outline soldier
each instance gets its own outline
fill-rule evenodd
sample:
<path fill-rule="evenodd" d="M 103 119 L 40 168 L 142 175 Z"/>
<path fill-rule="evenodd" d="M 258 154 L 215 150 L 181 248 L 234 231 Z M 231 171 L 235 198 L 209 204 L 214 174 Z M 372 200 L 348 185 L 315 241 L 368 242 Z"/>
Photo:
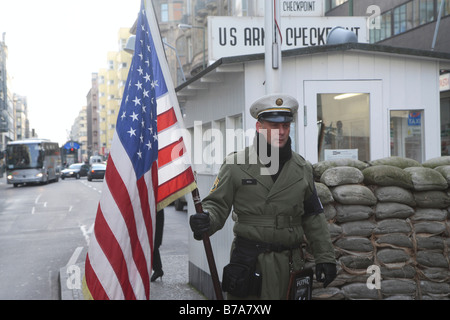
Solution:
<path fill-rule="evenodd" d="M 257 100 L 251 107 L 250 111 L 252 116 L 257 119 L 255 140 L 252 146 L 228 156 L 222 166 L 210 193 L 202 202 L 206 214 L 198 213 L 190 217 L 190 224 L 195 239 L 200 240 L 203 233 L 208 232 L 210 236 L 222 228 L 232 209 L 237 218 L 234 227 L 235 238 L 233 242 L 230 263 L 223 269 L 222 289 L 228 293 L 228 299 L 286 299 L 291 272 L 303 269 L 304 259 L 301 247 L 305 236 L 313 252 L 316 266 L 316 279 L 326 286 L 336 277 L 336 264 L 334 250 L 321 204 L 316 191 L 313 179 L 312 166 L 299 155 L 291 150 L 290 125 L 298 108 L 298 102 L 290 96 L 272 93 Z"/>

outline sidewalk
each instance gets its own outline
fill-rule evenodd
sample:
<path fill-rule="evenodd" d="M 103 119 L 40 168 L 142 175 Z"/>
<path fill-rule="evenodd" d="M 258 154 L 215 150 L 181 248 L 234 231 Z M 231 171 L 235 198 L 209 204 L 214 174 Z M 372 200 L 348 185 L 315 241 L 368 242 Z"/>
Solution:
<path fill-rule="evenodd" d="M 187 215 L 186 211 L 176 211 L 172 206 L 165 208 L 165 220 L 162 245 L 160 249 L 164 275 L 150 284 L 150 300 L 206 300 L 206 298 L 188 283 L 188 236 L 190 235 L 188 230 Z M 84 262 L 80 262 L 71 267 L 65 266 L 60 269 L 60 280 L 61 300 L 84 300 L 81 287 L 81 282 L 77 279 L 83 279 L 84 275 Z M 84 253 L 88 248 L 83 248 Z M 79 256 L 85 257 L 85 253 Z"/>
<path fill-rule="evenodd" d="M 206 298 L 188 283 L 188 255 L 162 255 L 161 257 L 164 268 L 164 273 L 163 277 L 158 279 L 150 284 L 150 300 L 206 300 Z M 69 273 L 67 272 L 68 268 L 63 266 L 60 271 L 61 300 L 84 300 L 81 287 L 75 282 L 68 278 L 75 273 L 69 269 Z M 81 279 L 84 277 L 84 263 L 75 264 L 80 270 Z"/>

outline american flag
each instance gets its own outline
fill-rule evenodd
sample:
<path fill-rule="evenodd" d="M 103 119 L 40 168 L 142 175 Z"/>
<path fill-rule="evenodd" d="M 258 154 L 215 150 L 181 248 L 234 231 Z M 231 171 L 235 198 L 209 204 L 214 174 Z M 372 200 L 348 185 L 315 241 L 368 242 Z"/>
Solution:
<path fill-rule="evenodd" d="M 194 178 L 185 150 L 177 114 L 178 106 L 171 83 L 165 81 L 171 81 L 164 69 L 168 70 L 163 51 L 159 30 L 150 29 L 143 0 L 142 1 L 137 24 L 135 50 L 122 100 L 107 166 L 101 198 L 98 206 L 93 235 L 91 239 L 85 265 L 85 284 L 93 299 L 149 299 L 155 219 L 156 212 L 180 196 L 195 188 Z M 150 4 L 148 9 L 152 27 L 158 25 Z"/>

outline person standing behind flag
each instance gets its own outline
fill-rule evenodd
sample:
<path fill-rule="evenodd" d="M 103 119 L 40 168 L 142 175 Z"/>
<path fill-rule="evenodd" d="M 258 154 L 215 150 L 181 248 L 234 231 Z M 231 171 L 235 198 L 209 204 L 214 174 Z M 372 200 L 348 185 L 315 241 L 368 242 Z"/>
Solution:
<path fill-rule="evenodd" d="M 153 282 L 162 277 L 164 274 L 162 267 L 162 262 L 160 253 L 159 249 L 162 243 L 164 224 L 165 217 L 164 216 L 164 209 L 157 212 L 156 216 L 155 231 L 154 247 L 153 254 L 153 269 L 154 271 L 150 281 Z"/>
<path fill-rule="evenodd" d="M 317 280 L 323 282 L 325 287 L 331 283 L 336 276 L 336 264 L 334 250 L 321 204 L 316 191 L 313 179 L 312 166 L 299 155 L 291 150 L 290 125 L 298 108 L 298 101 L 287 95 L 273 94 L 258 99 L 251 107 L 251 115 L 257 120 L 256 127 L 257 132 L 253 146 L 227 157 L 220 170 L 210 194 L 202 200 L 202 204 L 206 214 L 198 213 L 190 216 L 190 224 L 195 239 L 200 240 L 203 233 L 213 234 L 222 228 L 232 209 L 238 218 L 233 229 L 235 236 L 232 247 L 231 262 L 224 269 L 223 274 L 222 289 L 228 293 L 227 299 L 286 299 L 290 278 L 290 271 L 297 271 L 302 269 L 305 263 L 301 246 L 306 236 L 315 258 Z"/>

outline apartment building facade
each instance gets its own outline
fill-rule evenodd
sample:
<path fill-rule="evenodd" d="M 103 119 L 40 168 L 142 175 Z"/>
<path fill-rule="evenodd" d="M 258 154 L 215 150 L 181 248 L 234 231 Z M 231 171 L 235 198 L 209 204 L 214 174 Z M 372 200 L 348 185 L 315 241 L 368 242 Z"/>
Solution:
<path fill-rule="evenodd" d="M 118 51 L 112 51 L 107 53 L 107 67 L 99 69 L 98 78 L 99 124 L 99 154 L 106 158 L 109 153 L 115 129 L 118 114 L 131 62 L 132 56 L 124 50 L 127 41 L 131 34 L 129 28 L 120 28 L 118 34 Z"/>

